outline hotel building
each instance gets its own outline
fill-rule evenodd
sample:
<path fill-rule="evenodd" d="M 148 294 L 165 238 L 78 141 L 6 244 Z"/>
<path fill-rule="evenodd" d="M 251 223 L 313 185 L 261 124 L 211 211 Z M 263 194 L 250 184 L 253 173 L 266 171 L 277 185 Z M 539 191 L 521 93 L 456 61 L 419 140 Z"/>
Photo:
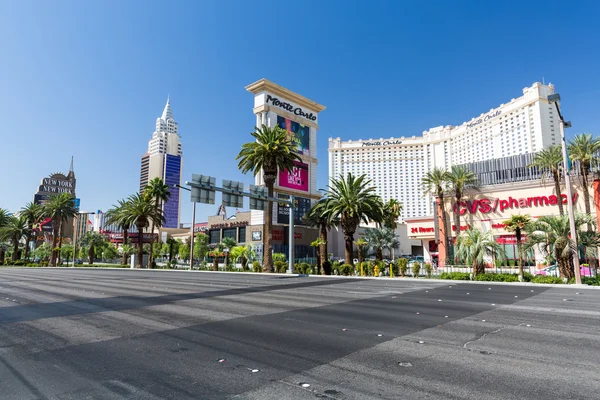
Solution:
<path fill-rule="evenodd" d="M 179 228 L 180 204 L 180 189 L 174 187 L 175 184 L 180 185 L 183 165 L 182 152 L 182 147 L 178 130 L 178 126 L 173 117 L 169 99 L 168 99 L 162 114 L 156 121 L 156 128 L 148 145 L 148 150 L 141 160 L 140 185 L 140 194 L 144 189 L 149 181 L 157 177 L 161 178 L 170 188 L 170 197 L 163 207 L 166 222 L 163 224 L 163 228 Z"/>
<path fill-rule="evenodd" d="M 424 194 L 421 181 L 424 174 L 435 167 L 449 169 L 454 165 L 465 164 L 535 152 L 552 145 L 560 143 L 559 122 L 554 106 L 547 101 L 547 96 L 554 93 L 554 86 L 537 83 L 523 89 L 523 95 L 464 122 L 458 126 L 439 126 L 425 131 L 419 136 L 398 137 L 341 141 L 339 137 L 329 139 L 329 177 L 336 177 L 350 172 L 357 175 L 366 174 L 376 187 L 379 195 L 386 201 L 392 197 L 403 203 L 402 219 L 407 218 L 433 215 L 433 196 Z"/>

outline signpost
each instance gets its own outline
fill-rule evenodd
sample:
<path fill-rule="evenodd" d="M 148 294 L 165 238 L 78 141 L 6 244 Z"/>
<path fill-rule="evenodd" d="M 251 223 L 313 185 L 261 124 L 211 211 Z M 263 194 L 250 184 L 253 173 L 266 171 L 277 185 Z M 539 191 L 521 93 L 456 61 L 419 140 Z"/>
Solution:
<path fill-rule="evenodd" d="M 259 210 L 263 211 L 269 206 L 269 201 L 287 204 L 290 206 L 288 272 L 292 273 L 293 269 L 294 255 L 294 203 L 295 199 L 293 195 L 287 200 L 269 197 L 267 193 L 267 188 L 262 186 L 250 185 L 250 192 L 248 193 L 243 191 L 243 183 L 227 180 L 223 180 L 223 187 L 216 187 L 216 177 L 193 174 L 192 181 L 186 181 L 185 184 L 191 187 L 191 201 L 209 204 L 215 204 L 215 192 L 223 192 L 222 202 L 227 207 L 243 208 L 243 197 L 250 197 L 250 209 Z"/>

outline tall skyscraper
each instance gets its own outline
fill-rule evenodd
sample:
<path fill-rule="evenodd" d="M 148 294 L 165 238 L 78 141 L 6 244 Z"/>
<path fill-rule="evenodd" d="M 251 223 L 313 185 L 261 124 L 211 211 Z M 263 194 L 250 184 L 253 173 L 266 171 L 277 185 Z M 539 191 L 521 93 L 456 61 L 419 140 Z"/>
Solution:
<path fill-rule="evenodd" d="M 169 186 L 171 195 L 169 199 L 163 206 L 166 221 L 163 227 L 168 228 L 179 228 L 180 200 L 180 189 L 173 186 L 180 185 L 183 164 L 182 153 L 182 147 L 178 130 L 178 126 L 174 119 L 170 104 L 170 99 L 168 99 L 162 114 L 156 121 L 156 128 L 148 145 L 148 152 L 142 156 L 141 162 L 140 185 L 140 192 L 142 192 L 150 180 L 159 177 Z"/>

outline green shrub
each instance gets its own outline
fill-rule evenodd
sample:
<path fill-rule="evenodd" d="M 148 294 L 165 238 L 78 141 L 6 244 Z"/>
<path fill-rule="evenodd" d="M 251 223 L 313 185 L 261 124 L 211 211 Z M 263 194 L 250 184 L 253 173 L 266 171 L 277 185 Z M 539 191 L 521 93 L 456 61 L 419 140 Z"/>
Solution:
<path fill-rule="evenodd" d="M 340 263 L 338 261 L 334 261 L 332 265 L 332 273 L 336 275 L 340 275 Z"/>
<path fill-rule="evenodd" d="M 332 271 L 332 265 L 330 261 L 325 261 L 322 265 L 325 275 L 331 275 Z"/>
<path fill-rule="evenodd" d="M 562 284 L 564 283 L 562 279 L 563 278 L 552 276 L 537 275 L 530 281 L 534 283 L 553 284 Z"/>
<path fill-rule="evenodd" d="M 303 273 L 300 264 L 296 263 L 293 266 L 293 273 L 301 274 Z"/>
<path fill-rule="evenodd" d="M 301 273 L 305 274 L 309 274 L 312 272 L 311 269 L 311 265 L 305 262 L 300 264 L 300 270 L 302 271 Z"/>
<path fill-rule="evenodd" d="M 535 276 L 528 272 L 524 272 L 523 277 L 523 281 L 526 282 L 531 282 L 534 277 Z"/>
<path fill-rule="evenodd" d="M 16 266 L 25 266 L 26 264 L 26 262 L 22 260 L 17 260 L 15 261 L 10 263 L 11 265 Z"/>
<path fill-rule="evenodd" d="M 275 271 L 279 273 L 285 273 L 288 266 L 286 262 L 278 260 L 274 262 Z"/>
<path fill-rule="evenodd" d="M 453 272 L 447 273 L 449 272 L 444 272 L 440 275 L 440 279 L 459 280 L 470 280 L 470 274 L 465 272 Z"/>
<path fill-rule="evenodd" d="M 427 278 L 431 278 L 432 268 L 433 270 L 431 263 L 425 263 L 424 266 L 425 271 L 427 276 Z"/>
<path fill-rule="evenodd" d="M 513 259 L 509 260 L 508 259 L 508 264 L 510 267 L 514 267 L 515 265 L 515 260 L 511 260 Z"/>
<path fill-rule="evenodd" d="M 284 253 L 273 253 L 272 257 L 273 261 L 286 261 L 286 254 Z"/>
<path fill-rule="evenodd" d="M 483 274 L 478 274 L 475 278 L 476 281 L 485 281 L 506 282 L 518 282 L 518 274 L 514 274 L 502 273 L 498 274 L 492 273 L 487 273 Z"/>
<path fill-rule="evenodd" d="M 399 259 L 398 260 L 398 269 L 401 276 L 404 277 L 406 274 L 408 267 L 408 260 L 405 258 L 401 258 Z"/>
<path fill-rule="evenodd" d="M 585 276 L 582 276 L 582 283 L 585 284 L 595 286 L 600 286 L 600 278 L 599 276 L 589 277 Z"/>
<path fill-rule="evenodd" d="M 414 277 L 417 278 L 418 278 L 421 268 L 421 266 L 419 262 L 413 262 L 412 265 L 412 272 Z"/>
<path fill-rule="evenodd" d="M 342 275 L 347 276 L 351 274 L 353 272 L 354 268 L 351 264 L 347 264 L 345 263 L 339 266 L 339 270 Z"/>
<path fill-rule="evenodd" d="M 43 267 L 47 267 L 49 264 L 49 262 L 47 261 L 43 261 L 39 264 Z"/>
<path fill-rule="evenodd" d="M 252 266 L 252 268 L 253 272 L 257 272 L 257 273 L 262 271 L 262 268 L 259 262 L 257 261 L 253 261 Z"/>

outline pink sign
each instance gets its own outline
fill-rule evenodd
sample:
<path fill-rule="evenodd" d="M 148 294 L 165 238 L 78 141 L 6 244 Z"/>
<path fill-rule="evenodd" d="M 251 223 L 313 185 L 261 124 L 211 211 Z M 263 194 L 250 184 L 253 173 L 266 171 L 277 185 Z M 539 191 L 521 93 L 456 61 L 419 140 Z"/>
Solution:
<path fill-rule="evenodd" d="M 290 171 L 282 170 L 284 171 L 279 171 L 279 186 L 282 187 L 309 192 L 309 182 L 308 165 L 300 162 L 295 162 L 295 167 Z"/>

